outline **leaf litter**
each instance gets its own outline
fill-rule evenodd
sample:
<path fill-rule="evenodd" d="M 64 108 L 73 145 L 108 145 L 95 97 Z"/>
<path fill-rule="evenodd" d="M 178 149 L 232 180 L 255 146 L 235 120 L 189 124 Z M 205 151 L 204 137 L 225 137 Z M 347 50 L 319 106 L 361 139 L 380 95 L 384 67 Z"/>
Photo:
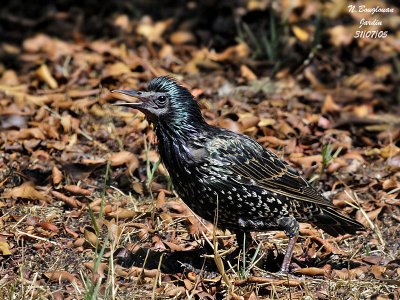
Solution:
<path fill-rule="evenodd" d="M 333 10 L 330 4 L 310 0 L 288 5 L 270 6 L 267 1 L 247 1 L 246 7 L 232 6 L 233 15 L 222 14 L 217 27 L 194 18 L 191 22 L 175 12 L 160 18 L 148 15 L 144 6 L 139 18 L 122 12 L 119 6 L 107 20 L 94 17 L 115 34 L 89 37 L 91 29 L 73 19 L 63 18 L 72 12 L 64 11 L 46 17 L 57 26 L 76 26 L 75 36 L 69 36 L 67 31 L 56 34 L 42 23 L 32 35 L 23 35 L 18 44 L 0 43 L 0 55 L 13 58 L 0 63 L 0 263 L 0 294 L 61 299 L 106 298 L 133 298 L 260 299 L 340 298 L 351 299 L 395 299 L 399 297 L 400 274 L 399 249 L 400 146 L 398 42 L 399 28 L 394 21 L 398 13 L 385 16 L 391 35 L 386 39 L 352 39 L 352 33 L 360 17 L 349 13 L 341 0 Z M 155 136 L 143 114 L 113 107 L 110 90 L 123 88 L 140 89 L 151 77 L 174 73 L 196 96 L 209 123 L 247 134 L 293 164 L 343 212 L 354 217 L 369 229 L 364 234 L 334 238 L 303 223 L 292 263 L 293 275 L 283 279 L 272 276 L 279 268 L 287 240 L 281 232 L 256 233 L 245 265 L 232 233 L 218 229 L 194 215 L 174 193 L 169 177 L 155 150 Z M 191 1 L 185 9 L 191 11 L 196 7 L 200 16 L 209 9 L 206 4 Z M 284 47 L 266 33 L 283 29 Z M 244 30 L 231 34 L 236 21 Z M 322 18 L 323 24 L 312 22 L 310 17 Z M 271 23 L 261 22 L 266 16 L 271 16 Z M 10 19 L 14 13 L 6 7 Z"/>

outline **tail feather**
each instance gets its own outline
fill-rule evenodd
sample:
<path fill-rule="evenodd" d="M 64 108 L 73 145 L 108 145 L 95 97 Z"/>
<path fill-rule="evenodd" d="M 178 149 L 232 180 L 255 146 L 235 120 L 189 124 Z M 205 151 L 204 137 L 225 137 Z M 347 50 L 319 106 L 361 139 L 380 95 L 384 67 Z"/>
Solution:
<path fill-rule="evenodd" d="M 315 220 L 315 225 L 323 230 L 329 234 L 335 237 L 346 234 L 346 233 L 354 235 L 358 231 L 366 230 L 362 224 L 357 221 L 345 216 L 341 214 L 333 208 L 328 207 L 324 207 L 321 214 L 315 216 L 316 222 Z"/>

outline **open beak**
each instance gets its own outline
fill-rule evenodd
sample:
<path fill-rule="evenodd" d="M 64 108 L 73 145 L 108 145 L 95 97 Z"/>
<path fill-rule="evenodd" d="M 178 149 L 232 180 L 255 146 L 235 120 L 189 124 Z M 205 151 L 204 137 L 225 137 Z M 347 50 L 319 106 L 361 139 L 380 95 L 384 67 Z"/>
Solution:
<path fill-rule="evenodd" d="M 137 102 L 130 102 L 116 103 L 112 105 L 116 106 L 123 106 L 137 109 L 142 107 L 143 103 L 143 101 L 142 100 L 146 97 L 143 97 L 146 92 L 137 91 L 133 90 L 112 90 L 111 93 L 114 93 L 126 95 L 130 97 L 134 97 L 140 100 Z M 119 99 L 121 98 L 116 98 Z"/>

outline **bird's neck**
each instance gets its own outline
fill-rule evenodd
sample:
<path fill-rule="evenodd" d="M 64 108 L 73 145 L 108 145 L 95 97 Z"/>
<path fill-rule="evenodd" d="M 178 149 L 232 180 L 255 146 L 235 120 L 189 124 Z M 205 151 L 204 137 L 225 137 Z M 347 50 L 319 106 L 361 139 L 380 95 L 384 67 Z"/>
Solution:
<path fill-rule="evenodd" d="M 176 144 L 184 144 L 194 139 L 207 129 L 209 126 L 201 116 L 195 119 L 189 118 L 181 118 L 173 119 L 161 120 L 155 124 L 155 131 L 158 139 L 161 143 L 163 141 L 167 143 L 169 142 L 173 142 Z"/>
<path fill-rule="evenodd" d="M 183 170 L 188 161 L 192 159 L 190 151 L 197 144 L 203 139 L 209 125 L 203 120 L 192 121 L 183 119 L 178 119 L 176 120 L 171 120 L 168 122 L 158 122 L 155 126 L 155 130 L 158 142 L 158 150 L 162 160 L 168 171 L 169 171 L 174 183 L 175 174 L 173 170 L 175 169 Z"/>

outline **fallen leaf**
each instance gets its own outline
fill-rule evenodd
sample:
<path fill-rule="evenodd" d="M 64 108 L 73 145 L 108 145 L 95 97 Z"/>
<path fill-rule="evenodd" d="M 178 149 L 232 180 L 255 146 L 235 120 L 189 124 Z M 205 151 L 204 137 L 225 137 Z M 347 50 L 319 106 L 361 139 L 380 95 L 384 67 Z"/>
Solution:
<path fill-rule="evenodd" d="M 41 80 L 42 80 L 52 89 L 58 88 L 58 84 L 57 82 L 51 74 L 50 71 L 47 66 L 47 65 L 42 64 L 36 71 L 36 73 Z"/>
<path fill-rule="evenodd" d="M 32 182 L 26 182 L 21 185 L 12 189 L 12 190 L 5 194 L 5 197 L 9 197 L 15 199 L 23 198 L 22 199 L 38 200 L 46 202 L 51 202 L 51 199 L 43 192 L 36 190 Z"/>
<path fill-rule="evenodd" d="M 294 34 L 297 38 L 299 40 L 302 42 L 306 42 L 309 38 L 309 36 L 308 32 L 301 28 L 297 26 L 292 26 L 292 30 Z"/>
<path fill-rule="evenodd" d="M 173 33 L 170 36 L 171 43 L 175 45 L 179 45 L 184 44 L 191 43 L 195 42 L 195 38 L 193 34 L 187 31 L 177 31 Z"/>
<path fill-rule="evenodd" d="M 83 204 L 78 200 L 74 197 L 69 197 L 59 192 L 55 191 L 51 191 L 51 194 L 59 200 L 63 201 L 65 203 L 69 206 L 74 208 L 78 208 L 83 206 Z"/>
<path fill-rule="evenodd" d="M 240 69 L 242 77 L 249 81 L 257 80 L 257 77 L 251 69 L 245 65 L 241 65 Z"/>
<path fill-rule="evenodd" d="M 92 192 L 86 189 L 80 187 L 76 185 L 66 185 L 65 184 L 64 189 L 74 194 L 86 196 L 90 196 L 92 193 Z"/>
<path fill-rule="evenodd" d="M 321 110 L 322 110 L 323 113 L 330 112 L 337 112 L 341 111 L 342 108 L 337 104 L 334 101 L 332 95 L 328 94 L 326 97 Z"/>
<path fill-rule="evenodd" d="M 45 276 L 52 282 L 67 282 L 69 283 L 76 282 L 78 281 L 76 277 L 72 274 L 66 271 L 55 271 L 51 272 L 45 272 L 44 275 Z"/>
<path fill-rule="evenodd" d="M 54 185 L 58 185 L 62 180 L 63 179 L 63 175 L 61 171 L 55 166 L 53 166 L 52 171 L 52 177 L 53 183 Z"/>
<path fill-rule="evenodd" d="M 166 29 L 173 23 L 173 19 L 168 19 L 160 21 L 154 23 L 150 17 L 146 16 L 141 19 L 137 28 L 137 33 L 145 37 L 150 42 L 157 42 L 159 43 L 163 41 L 162 36 Z"/>
<path fill-rule="evenodd" d="M 8 256 L 12 254 L 10 250 L 9 244 L 8 243 L 4 241 L 0 241 L 0 252 L 1 252 L 3 256 Z"/>
<path fill-rule="evenodd" d="M 303 268 L 297 269 L 293 272 L 309 276 L 326 276 L 327 274 L 327 270 L 323 268 L 309 267 L 307 268 Z"/>

